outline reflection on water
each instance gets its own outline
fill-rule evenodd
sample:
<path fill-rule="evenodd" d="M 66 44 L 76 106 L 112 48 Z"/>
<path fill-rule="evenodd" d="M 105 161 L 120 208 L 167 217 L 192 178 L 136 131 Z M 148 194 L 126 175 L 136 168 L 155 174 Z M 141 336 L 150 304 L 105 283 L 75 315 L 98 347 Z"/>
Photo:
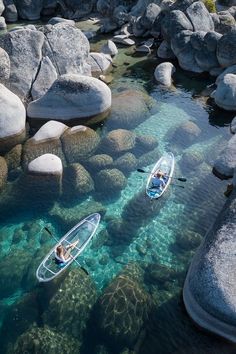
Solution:
<path fill-rule="evenodd" d="M 68 184 L 68 194 L 56 202 L 48 200 L 46 192 L 37 197 L 20 193 L 13 182 L 9 183 L 0 203 L 1 210 L 0 249 L 1 254 L 0 305 L 3 322 L 1 340 L 5 343 L 13 342 L 25 331 L 18 347 L 24 348 L 37 333 L 39 344 L 44 337 L 44 346 L 41 352 L 50 352 L 49 346 L 62 339 L 67 353 L 81 352 L 89 354 L 96 353 L 119 353 L 125 347 L 133 345 L 139 337 L 137 351 L 142 354 L 167 353 L 191 354 L 196 353 L 231 353 L 231 346 L 210 335 L 203 333 L 194 326 L 184 311 L 181 301 L 181 291 L 187 268 L 194 252 L 225 202 L 224 191 L 226 184 L 211 174 L 212 165 L 221 147 L 228 138 L 229 117 L 191 95 L 200 95 L 207 82 L 205 78 L 188 78 L 179 70 L 175 76 L 176 87 L 168 91 L 162 89 L 153 82 L 153 73 L 156 61 L 132 56 L 132 49 L 122 49 L 116 60 L 118 67 L 112 70 L 114 78 L 111 88 L 114 96 L 125 92 L 111 116 L 97 130 L 100 136 L 106 136 L 116 123 L 116 128 L 124 128 L 117 118 L 120 104 L 124 124 L 131 124 L 131 129 L 137 136 L 153 137 L 147 141 L 142 137 L 143 144 L 133 148 L 132 172 L 124 171 L 126 186 L 118 194 L 112 191 L 92 192 L 80 199 L 74 196 Z M 45 230 L 48 226 L 55 237 L 59 238 L 83 217 L 94 212 L 101 212 L 102 222 L 94 241 L 82 254 L 79 260 L 89 276 L 74 266 L 54 282 L 44 287 L 37 284 L 35 270 L 45 255 L 55 242 Z M 136 171 L 136 167 L 145 168 L 147 173 L 164 151 L 173 151 L 176 159 L 175 177 L 183 176 L 187 179 L 185 183 L 175 180 L 161 199 L 151 201 L 145 194 L 146 175 Z M 130 93 L 135 90 L 149 97 L 151 112 L 140 117 L 128 115 L 131 96 L 135 103 L 136 95 L 125 93 L 128 88 Z M 139 328 L 131 328 L 127 339 L 120 335 L 125 328 L 122 315 L 124 308 L 137 323 L 147 331 L 139 336 Z M 109 295 L 115 288 L 124 293 L 128 300 L 122 305 L 118 297 L 115 303 L 111 301 Z M 181 129 L 189 121 L 194 132 L 183 136 L 181 145 L 175 129 Z M 139 304 L 145 304 L 150 315 L 148 321 L 138 313 Z M 137 303 L 137 313 L 132 312 L 129 302 L 132 295 Z M 157 147 L 145 151 L 147 144 L 153 144 L 159 142 Z M 133 268 L 126 270 L 125 265 L 139 264 Z M 114 161 L 118 155 L 109 152 Z M 103 41 L 93 45 L 98 49 Z M 124 272 L 120 277 L 113 279 L 120 272 Z M 91 170 L 91 175 L 94 179 L 96 173 Z M 31 327 L 34 322 L 40 329 Z M 127 117 L 134 120 L 127 123 Z M 116 339 L 113 345 L 113 335 Z M 89 340 L 93 335 L 94 341 Z"/>

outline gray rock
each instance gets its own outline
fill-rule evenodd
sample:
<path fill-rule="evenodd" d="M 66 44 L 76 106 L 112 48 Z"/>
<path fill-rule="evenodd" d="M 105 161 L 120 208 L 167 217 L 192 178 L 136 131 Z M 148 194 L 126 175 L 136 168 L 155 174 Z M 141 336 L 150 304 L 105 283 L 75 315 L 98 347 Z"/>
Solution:
<path fill-rule="evenodd" d="M 234 117 L 230 125 L 230 129 L 231 133 L 235 134 L 236 132 L 236 117 Z M 236 172 L 235 175 L 236 177 Z"/>
<path fill-rule="evenodd" d="M 28 168 L 28 172 L 31 174 L 46 175 L 62 175 L 63 170 L 62 163 L 60 159 L 60 158 L 55 155 L 51 154 L 44 154 L 29 163 Z"/>
<path fill-rule="evenodd" d="M 210 52 L 205 48 L 204 48 L 200 51 L 196 51 L 195 54 L 195 59 L 198 66 L 204 71 L 209 71 L 213 68 L 218 67 L 219 65 L 215 52 Z"/>
<path fill-rule="evenodd" d="M 61 17 L 52 17 L 48 22 L 48 24 L 53 25 L 60 23 L 65 23 L 69 25 L 75 26 L 75 21 L 66 19 Z"/>
<path fill-rule="evenodd" d="M 171 48 L 169 43 L 166 40 L 162 41 L 162 42 L 158 48 L 157 52 L 157 56 L 160 58 L 165 59 L 174 59 L 175 57 L 175 56 Z"/>
<path fill-rule="evenodd" d="M 193 48 L 199 51 L 201 51 L 205 46 L 204 38 L 206 34 L 206 32 L 200 31 L 195 31 L 197 32 L 193 32 L 190 38 L 190 41 Z"/>
<path fill-rule="evenodd" d="M 3 12 L 5 8 L 3 0 L 0 0 L 0 17 Z"/>
<path fill-rule="evenodd" d="M 179 54 L 186 49 L 186 47 L 190 45 L 192 49 L 192 47 L 190 41 L 191 37 L 193 32 L 189 30 L 185 30 L 176 34 L 171 40 L 171 48 L 176 56 L 178 57 Z"/>
<path fill-rule="evenodd" d="M 236 95 L 236 75 L 232 74 L 227 74 L 225 75 L 224 75 L 222 80 L 220 80 L 216 89 L 213 93 L 212 96 L 214 99 L 216 104 L 220 107 L 226 110 L 231 111 L 235 111 L 236 109 L 236 103 L 235 99 Z"/>
<path fill-rule="evenodd" d="M 184 0 L 180 1 L 175 1 L 172 7 L 172 10 L 179 10 L 185 12 L 189 6 L 193 4 L 196 1 L 194 0 Z"/>
<path fill-rule="evenodd" d="M 232 195 L 228 200 L 213 226 L 206 236 L 203 242 L 195 255 L 190 267 L 184 286 L 183 295 L 184 303 L 188 313 L 198 325 L 231 341 L 236 342 L 235 328 L 236 324 L 235 297 L 236 292 L 235 285 L 235 278 L 236 260 L 235 256 L 236 242 L 236 195 L 234 191 Z"/>
<path fill-rule="evenodd" d="M 32 0 L 14 0 L 18 13 L 19 17 L 26 20 L 36 20 L 40 19 L 40 14 L 42 10 L 43 6 L 43 0 L 36 0 L 38 1 Z"/>
<path fill-rule="evenodd" d="M 212 19 L 203 2 L 199 1 L 198 1 L 196 2 L 195 2 L 187 8 L 186 12 L 193 25 L 194 30 L 197 31 L 203 31 L 207 32 L 210 31 L 214 31 L 214 24 Z"/>
<path fill-rule="evenodd" d="M 172 75 L 176 70 L 173 64 L 168 62 L 164 62 L 166 63 L 162 63 L 157 66 L 154 73 L 155 79 L 161 84 L 167 87 L 170 87 L 172 84 Z"/>
<path fill-rule="evenodd" d="M 0 82 L 4 82 L 3 83 L 9 79 L 10 77 L 10 61 L 9 57 L 7 53 L 4 49 L 0 48 Z"/>
<path fill-rule="evenodd" d="M 234 171 L 236 167 L 236 135 L 234 135 L 229 141 L 227 145 L 220 154 L 218 158 L 215 162 L 214 164 L 213 171 L 218 177 L 222 179 L 226 179 L 232 177 L 233 177 Z"/>
<path fill-rule="evenodd" d="M 140 24 L 141 24 L 143 28 L 150 30 L 152 27 L 156 18 L 158 17 L 161 11 L 161 9 L 158 5 L 154 3 L 150 3 L 147 7 L 144 14 L 143 15 L 140 20 Z"/>
<path fill-rule="evenodd" d="M 136 18 L 135 18 L 132 23 L 132 31 L 135 37 L 140 37 L 145 33 L 145 29 L 143 27 L 141 23 L 141 16 L 140 16 Z"/>
<path fill-rule="evenodd" d="M 125 44 L 123 45 L 131 46 L 135 44 L 134 40 L 133 40 L 127 37 L 129 36 L 125 35 L 115 35 L 112 40 L 116 43 Z"/>
<path fill-rule="evenodd" d="M 231 65 L 233 66 L 230 66 L 223 70 L 222 68 L 223 72 L 217 77 L 216 81 L 216 85 L 218 85 L 223 79 L 226 74 L 232 74 L 236 75 L 236 65 Z"/>
<path fill-rule="evenodd" d="M 214 31 L 209 31 L 211 32 L 207 32 L 204 38 L 204 41 L 208 50 L 208 51 L 212 51 L 212 52 L 216 51 L 217 47 L 217 44 L 219 40 L 222 36 L 222 35 Z"/>
<path fill-rule="evenodd" d="M 178 10 L 173 10 L 175 11 L 171 11 L 169 15 L 169 32 L 171 37 L 180 32 L 181 31 L 186 30 L 193 31 L 193 26 L 189 19 L 187 17 L 182 11 Z"/>
<path fill-rule="evenodd" d="M 222 34 L 225 34 L 231 31 L 235 26 L 235 20 L 233 16 L 227 11 L 222 11 L 217 13 L 218 18 L 218 22 L 216 23 L 215 24 L 215 31 L 216 31 Z"/>
<path fill-rule="evenodd" d="M 53 83 L 57 78 L 57 72 L 50 59 L 47 56 L 42 59 L 39 71 L 36 79 L 33 84 L 31 91 L 31 93 L 33 100 L 35 100 L 41 97 L 46 93 Z"/>
<path fill-rule="evenodd" d="M 121 5 L 120 5 L 116 7 L 115 8 L 113 12 L 112 17 L 113 20 L 119 27 L 123 25 L 128 22 L 129 19 L 127 9 L 125 6 Z"/>
<path fill-rule="evenodd" d="M 6 24 L 5 19 L 4 17 L 0 16 L 0 30 L 3 30 L 7 28 Z"/>
<path fill-rule="evenodd" d="M 108 40 L 106 44 L 103 45 L 100 51 L 102 53 L 110 55 L 113 57 L 114 56 L 117 54 L 118 54 L 118 50 L 115 44 L 112 40 Z"/>
<path fill-rule="evenodd" d="M 227 67 L 236 64 L 236 31 L 231 31 L 231 32 L 224 35 L 220 38 L 217 44 L 217 58 L 219 62 L 222 67 Z"/>
<path fill-rule="evenodd" d="M 38 143 L 41 142 L 45 141 L 49 139 L 59 139 L 62 135 L 67 128 L 68 130 L 68 126 L 60 122 L 56 121 L 50 120 L 41 127 L 32 138 L 33 141 Z"/>
<path fill-rule="evenodd" d="M 214 68 L 210 69 L 209 73 L 210 73 L 211 76 L 215 76 L 216 77 L 220 75 L 223 71 L 223 68 L 219 67 Z"/>
<path fill-rule="evenodd" d="M 27 113 L 30 118 L 55 119 L 65 121 L 78 118 L 88 118 L 106 112 L 111 106 L 111 92 L 107 85 L 95 78 L 79 75 L 63 75 L 56 80 L 44 96 L 37 100 L 32 102 L 28 106 Z"/>
<path fill-rule="evenodd" d="M 17 22 L 18 18 L 18 13 L 15 5 L 13 1 L 14 0 L 4 0 L 5 7 L 4 16 L 6 21 L 9 22 Z"/>
<path fill-rule="evenodd" d="M 53 26 L 49 25 L 44 28 L 45 39 L 44 50 L 44 55 L 49 57 L 51 61 L 55 67 L 59 75 L 68 74 L 75 74 L 90 75 L 91 73 L 90 66 L 86 63 L 90 48 L 89 43 L 86 37 L 82 32 L 82 31 L 75 27 L 67 24 L 63 22 Z"/>
<path fill-rule="evenodd" d="M 9 84 L 12 91 L 18 95 L 23 99 L 29 96 L 32 84 L 37 74 L 39 65 L 42 57 L 42 48 L 44 40 L 44 37 L 42 33 L 38 31 L 34 31 L 27 29 L 22 29 L 14 32 L 10 32 L 0 37 L 0 46 L 8 53 L 10 60 L 11 65 L 10 80 Z"/>
<path fill-rule="evenodd" d="M 110 55 L 101 53 L 90 52 L 89 56 L 87 61 L 91 67 L 91 72 L 94 74 L 99 74 L 99 75 L 106 72 L 110 67 L 112 63 L 112 59 L 111 59 Z"/>
<path fill-rule="evenodd" d="M 68 0 L 63 0 L 64 6 L 63 5 L 61 9 L 62 11 L 62 16 L 69 19 L 79 19 L 91 13 L 95 5 L 95 4 L 94 0 L 72 0 L 74 1 Z"/>
<path fill-rule="evenodd" d="M 13 93 L 7 89 L 4 85 L 0 84 L 0 100 L 1 104 L 0 117 L 0 151 L 6 150 L 11 148 L 17 144 L 23 142 L 25 135 L 25 129 L 26 115 L 25 108 L 20 99 Z"/>

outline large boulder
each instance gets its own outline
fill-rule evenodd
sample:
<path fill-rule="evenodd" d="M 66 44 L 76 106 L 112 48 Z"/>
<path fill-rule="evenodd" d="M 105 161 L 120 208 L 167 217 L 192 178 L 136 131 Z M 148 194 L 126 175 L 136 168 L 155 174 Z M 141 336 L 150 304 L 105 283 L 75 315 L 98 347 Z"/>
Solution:
<path fill-rule="evenodd" d="M 66 194 L 72 193 L 74 197 L 75 196 L 86 194 L 90 192 L 94 189 L 94 183 L 89 173 L 88 172 L 81 164 L 77 163 L 72 163 L 67 169 L 65 175 L 66 175 L 65 180 L 66 186 L 62 186 L 67 189 L 66 190 L 66 191 L 70 191 Z"/>
<path fill-rule="evenodd" d="M 65 154 L 66 158 L 69 163 L 74 163 L 84 161 L 86 161 L 88 157 L 92 156 L 98 147 L 100 140 L 99 135 L 92 129 L 88 127 L 84 126 L 75 126 L 67 130 L 66 130 L 61 139 L 62 140 L 63 150 Z"/>
<path fill-rule="evenodd" d="M 40 14 L 43 7 L 43 0 L 36 0 L 38 1 L 32 0 L 14 0 L 15 5 L 16 5 L 19 16 L 22 19 L 34 21 L 35 20 L 39 20 L 40 18 Z"/>
<path fill-rule="evenodd" d="M 10 60 L 10 64 L 11 68 L 10 73 L 10 80 L 9 85 L 11 90 L 19 96 L 24 99 L 25 99 L 30 95 L 31 87 L 35 79 L 38 72 L 38 68 L 40 64 L 42 57 L 42 48 L 44 40 L 44 35 L 40 32 L 35 30 L 25 29 L 20 29 L 15 31 L 7 33 L 0 37 L 0 46 L 8 53 Z"/>
<path fill-rule="evenodd" d="M 173 141 L 179 145 L 182 146 L 187 146 L 193 144 L 201 133 L 201 130 L 194 122 L 190 121 L 186 121 L 182 123 L 174 130 L 172 137 L 172 141 Z"/>
<path fill-rule="evenodd" d="M 95 10 L 95 6 L 96 2 L 93 0 L 72 0 L 74 1 L 68 0 L 63 0 L 62 4 L 64 5 L 61 7 L 62 13 L 63 16 L 70 19 L 74 19 L 78 20 L 78 19 L 88 15 L 94 10 Z"/>
<path fill-rule="evenodd" d="M 0 48 L 0 81 L 1 83 L 5 83 L 10 77 L 10 61 L 9 56 L 6 51 L 2 48 Z"/>
<path fill-rule="evenodd" d="M 236 95 L 236 75 L 232 74 L 224 74 L 223 79 L 219 80 L 216 90 L 212 93 L 212 97 L 214 98 L 216 104 L 220 107 L 226 110 L 231 111 L 235 111 L 236 109 L 236 103 L 235 99 Z"/>
<path fill-rule="evenodd" d="M 43 120 L 54 119 L 64 121 L 77 120 L 83 120 L 92 122 L 103 119 L 105 114 L 107 114 L 111 106 L 111 92 L 109 88 L 106 84 L 95 78 L 91 77 L 73 74 L 63 75 L 56 80 L 44 96 L 37 100 L 32 102 L 28 105 L 27 114 L 30 118 Z"/>
<path fill-rule="evenodd" d="M 160 13 L 161 12 L 161 8 L 156 4 L 154 2 L 147 5 L 145 12 L 141 18 L 140 21 L 141 26 L 145 29 L 146 29 L 150 30 L 152 27 L 154 23 L 154 22 Z"/>
<path fill-rule="evenodd" d="M 236 135 L 234 135 L 229 141 L 227 145 L 220 154 L 214 164 L 213 171 L 218 177 L 223 179 L 233 177 L 234 171 L 236 167 Z"/>
<path fill-rule="evenodd" d="M 54 352 L 71 353 L 79 353 L 80 347 L 80 342 L 70 335 L 62 333 L 58 333 L 57 331 L 53 331 L 51 328 L 46 326 L 42 327 L 38 327 L 34 326 L 29 330 L 20 335 L 13 347 L 9 349 L 9 354 L 21 354 L 22 352 L 27 353 L 31 352 L 45 354 L 52 353 L 52 347 Z"/>
<path fill-rule="evenodd" d="M 33 160 L 38 157 L 47 153 L 52 153 L 60 158 L 64 166 L 66 165 L 66 161 L 65 156 L 63 152 L 62 147 L 61 137 L 66 130 L 70 128 L 61 122 L 50 120 L 42 126 L 32 138 L 27 140 L 23 147 L 23 152 L 22 159 L 23 167 L 27 168 L 29 162 Z"/>
<path fill-rule="evenodd" d="M 89 55 L 88 60 L 88 62 L 91 67 L 91 71 L 94 76 L 97 76 L 103 73 L 106 73 L 110 67 L 112 63 L 112 59 L 111 59 L 110 55 L 102 53 L 91 52 Z"/>
<path fill-rule="evenodd" d="M 113 95 L 112 100 L 111 114 L 109 116 L 105 124 L 109 127 L 116 128 L 125 128 L 130 129 L 135 127 L 144 121 L 147 117 L 149 113 L 149 107 L 150 99 L 146 93 L 138 90 L 127 89 L 119 93 Z"/>
<path fill-rule="evenodd" d="M 89 318 L 92 307 L 95 302 L 97 297 L 95 285 L 87 274 L 82 269 L 77 267 L 77 269 L 70 271 L 63 283 L 51 300 L 48 309 L 43 315 L 44 323 L 52 327 L 57 331 L 69 334 L 77 338 L 81 338 L 83 330 L 86 328 L 86 324 Z M 73 301 L 68 301 L 69 297 Z"/>
<path fill-rule="evenodd" d="M 90 46 L 88 41 L 86 37 L 81 30 L 70 24 L 64 22 L 54 25 L 50 25 L 44 26 L 43 30 L 45 36 L 44 51 L 44 55 L 49 57 L 51 61 L 57 70 L 58 75 L 69 74 L 73 74 L 90 75 L 91 72 L 90 67 L 87 63 L 88 53 L 89 55 Z"/>
<path fill-rule="evenodd" d="M 206 31 L 204 32 L 213 31 L 214 29 L 214 24 L 212 19 L 208 11 L 202 1 L 196 1 L 187 8 L 186 13 L 190 20 L 193 25 L 194 31 Z"/>
<path fill-rule="evenodd" d="M 112 155 L 115 154 L 120 154 L 133 149 L 135 145 L 135 138 L 136 136 L 134 132 L 123 129 L 117 129 L 108 133 L 106 137 L 102 140 L 101 144 L 101 148 L 102 148 L 107 151 L 107 153 Z"/>
<path fill-rule="evenodd" d="M 219 62 L 222 67 L 227 67 L 236 64 L 236 30 L 232 30 L 232 31 L 222 36 L 219 40 L 217 44 L 217 58 Z"/>
<path fill-rule="evenodd" d="M 0 84 L 0 104 L 1 108 L 0 115 L 0 151 L 6 152 L 7 151 L 17 144 L 23 142 L 25 135 L 25 130 L 26 114 L 24 106 L 19 98 L 13 93 L 4 86 L 5 85 Z"/>
<path fill-rule="evenodd" d="M 126 177 L 124 175 L 120 170 L 116 168 L 111 168 L 113 169 L 105 169 L 100 171 L 96 176 L 95 181 L 95 185 L 96 191 L 99 191 L 104 193 L 115 194 L 119 193 L 122 190 L 126 187 L 127 183 Z"/>
<path fill-rule="evenodd" d="M 5 8 L 4 12 L 4 16 L 7 22 L 17 22 L 18 18 L 18 13 L 14 2 L 12 1 L 14 0 L 4 0 Z"/>
<path fill-rule="evenodd" d="M 198 325 L 231 341 L 236 343 L 236 313 L 235 308 L 236 298 L 235 299 L 236 290 L 235 273 L 236 265 L 235 251 L 236 247 L 236 194 L 233 192 L 216 221 L 208 233 L 193 259 L 184 285 L 183 296 L 184 301 L 187 311 L 192 318 Z"/>
<path fill-rule="evenodd" d="M 155 70 L 154 74 L 156 81 L 166 87 L 170 87 L 172 84 L 172 74 L 176 71 L 174 66 L 173 64 L 169 62 L 165 62 L 158 65 Z"/>
<path fill-rule="evenodd" d="M 33 100 L 35 100 L 41 97 L 46 93 L 53 83 L 57 78 L 57 72 L 49 57 L 45 56 L 47 57 L 43 57 L 41 63 L 39 71 L 36 79 L 33 84 L 31 91 L 31 93 Z"/>
<path fill-rule="evenodd" d="M 99 327 L 105 335 L 106 339 L 116 343 L 116 345 L 121 346 L 126 345 L 130 346 L 134 344 L 142 328 L 147 317 L 150 301 L 149 296 L 143 287 L 136 273 L 141 272 L 136 265 L 129 265 L 126 269 L 113 280 L 104 291 L 98 302 L 98 314 L 97 318 Z"/>
<path fill-rule="evenodd" d="M 5 8 L 3 0 L 0 0 L 0 16 L 2 14 Z"/>

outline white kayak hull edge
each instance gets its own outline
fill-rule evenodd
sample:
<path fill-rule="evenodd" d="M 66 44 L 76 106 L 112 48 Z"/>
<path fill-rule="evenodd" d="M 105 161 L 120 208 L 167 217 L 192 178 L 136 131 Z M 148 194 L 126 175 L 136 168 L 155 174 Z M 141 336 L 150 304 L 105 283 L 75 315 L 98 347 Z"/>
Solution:
<path fill-rule="evenodd" d="M 148 177 L 146 187 L 146 193 L 150 199 L 156 199 L 160 198 L 167 189 L 170 183 L 174 172 L 175 160 L 173 153 L 169 152 L 164 154 L 163 154 L 159 160 L 157 161 Z M 162 190 L 158 190 L 152 189 L 152 177 L 154 173 L 159 170 L 160 170 L 165 173 L 168 177 L 168 179 L 166 182 L 165 186 Z"/>
<path fill-rule="evenodd" d="M 81 254 L 88 244 L 93 237 L 99 225 L 101 217 L 99 213 L 93 213 L 88 216 L 82 220 L 66 233 L 58 242 L 47 254 L 37 269 L 36 274 L 37 279 L 41 282 L 47 282 L 55 278 L 61 273 Z M 55 262 L 55 250 L 58 245 L 61 244 L 65 247 L 70 244 L 78 240 L 79 240 L 78 247 L 77 245 L 71 253 L 72 258 L 62 267 L 59 267 Z"/>

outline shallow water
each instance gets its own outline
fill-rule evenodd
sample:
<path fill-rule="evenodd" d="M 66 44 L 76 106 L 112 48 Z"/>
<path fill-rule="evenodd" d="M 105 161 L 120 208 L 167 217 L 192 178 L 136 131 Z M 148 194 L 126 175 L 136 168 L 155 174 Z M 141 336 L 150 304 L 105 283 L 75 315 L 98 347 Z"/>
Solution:
<path fill-rule="evenodd" d="M 117 197 L 104 193 L 102 197 L 95 194 L 80 200 L 60 200 L 57 205 L 68 208 L 68 215 L 99 201 L 106 209 L 106 214 L 101 223 L 95 240 L 83 253 L 79 260 L 83 267 L 87 269 L 100 293 L 128 262 L 137 262 L 146 266 L 155 263 L 174 269 L 182 275 L 178 281 L 174 279 L 168 291 L 162 291 L 159 283 L 154 286 L 147 283 L 150 292 L 157 293 L 159 305 L 152 314 L 150 321 L 146 327 L 146 335 L 139 347 L 140 353 L 187 353 L 230 353 L 231 346 L 214 337 L 201 332 L 189 320 L 180 301 L 181 285 L 195 249 L 177 241 L 181 235 L 191 232 L 190 236 L 197 233 L 203 238 L 206 232 L 212 224 L 225 201 L 224 192 L 227 183 L 219 180 L 211 173 L 212 165 L 221 148 L 230 135 L 228 126 L 231 116 L 210 105 L 202 95 L 202 91 L 211 81 L 205 78 L 196 78 L 188 76 L 178 69 L 175 78 L 175 87 L 169 90 L 162 89 L 152 80 L 156 59 L 132 56 L 133 48 L 121 48 L 115 62 L 118 68 L 113 68 L 114 79 L 110 87 L 114 94 L 128 88 L 144 90 L 155 102 L 149 117 L 132 130 L 138 134 L 151 135 L 158 139 L 158 153 L 154 149 L 150 164 L 143 167 L 146 171 L 150 170 L 157 159 L 166 151 L 173 151 L 176 159 L 175 177 L 182 176 L 188 178 L 186 183 L 175 181 L 160 200 L 152 201 L 145 195 L 145 185 L 148 174 L 144 174 L 134 171 L 128 176 L 127 185 Z M 7 209 L 0 211 L 0 247 L 1 257 L 8 256 L 6 265 L 1 271 L 6 272 L 11 268 L 18 267 L 18 275 L 24 273 L 24 277 L 19 281 L 15 280 L 12 284 L 1 283 L 2 294 L 0 304 L 2 320 L 7 309 L 25 294 L 37 288 L 34 272 L 46 252 L 56 242 L 45 231 L 44 226 L 48 227 L 58 239 L 68 230 L 68 225 L 58 222 L 51 211 L 53 207 L 43 195 L 40 200 L 28 199 L 24 202 L 24 196 L 18 196 L 13 203 L 11 198 Z M 188 147 L 179 146 L 172 133 L 179 124 L 190 120 L 195 122 L 202 131 L 199 137 Z M 111 242 L 100 242 L 110 222 L 115 220 L 120 220 L 127 225 L 126 241 L 121 240 L 119 235 L 113 232 Z M 190 151 L 201 155 L 203 162 L 193 170 L 182 158 L 183 154 Z M 110 130 L 109 118 L 97 128 L 100 135 L 105 135 Z M 85 345 L 82 353 L 102 352 Z M 92 47 L 97 51 L 105 39 L 98 42 L 93 39 Z M 117 353 L 117 348 L 110 346 L 107 353 Z"/>

